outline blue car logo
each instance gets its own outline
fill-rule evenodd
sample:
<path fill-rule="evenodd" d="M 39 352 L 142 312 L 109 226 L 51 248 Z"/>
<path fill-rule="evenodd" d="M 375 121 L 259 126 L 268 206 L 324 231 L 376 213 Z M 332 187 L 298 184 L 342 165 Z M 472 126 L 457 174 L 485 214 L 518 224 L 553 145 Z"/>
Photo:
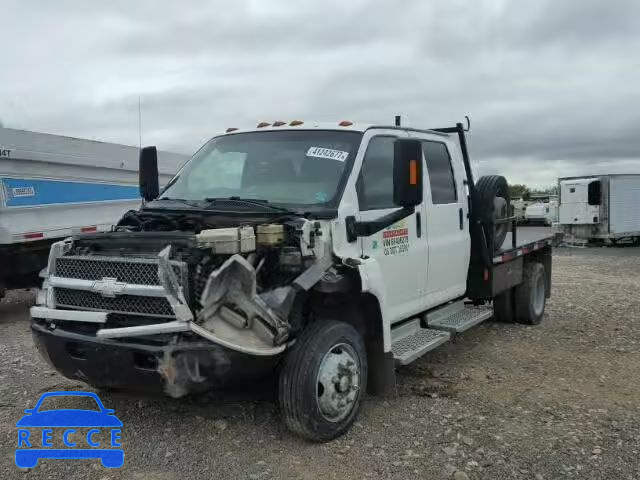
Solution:
<path fill-rule="evenodd" d="M 120 468 L 124 461 L 124 452 L 120 443 L 122 422 L 113 414 L 114 410 L 105 408 L 97 395 L 90 392 L 71 392 L 61 391 L 45 393 L 41 396 L 34 408 L 25 410 L 26 415 L 17 422 L 18 432 L 18 447 L 15 452 L 15 462 L 18 467 L 25 468 L 35 467 L 39 459 L 86 459 L 99 458 L 106 468 Z M 70 409 L 59 409 L 51 410 L 41 409 L 43 403 L 48 397 L 88 397 L 94 400 L 100 410 Z M 61 438 L 66 448 L 53 448 L 53 428 L 64 428 Z M 109 436 L 108 448 L 104 448 L 106 443 L 103 437 L 106 432 Z M 76 428 L 89 428 L 85 435 L 78 432 Z M 85 442 L 89 448 L 83 448 Z"/>

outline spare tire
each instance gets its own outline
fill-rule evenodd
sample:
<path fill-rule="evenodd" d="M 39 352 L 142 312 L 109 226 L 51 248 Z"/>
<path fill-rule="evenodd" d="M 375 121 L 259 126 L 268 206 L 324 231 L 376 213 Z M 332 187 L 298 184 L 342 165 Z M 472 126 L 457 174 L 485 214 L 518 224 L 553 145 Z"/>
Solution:
<path fill-rule="evenodd" d="M 494 253 L 500 249 L 510 229 L 510 222 L 496 223 L 496 221 L 508 217 L 511 210 L 509 189 L 507 181 L 503 176 L 482 176 L 476 184 L 477 201 L 478 205 L 476 214 L 484 226 L 487 237 L 488 244 L 493 246 Z"/>

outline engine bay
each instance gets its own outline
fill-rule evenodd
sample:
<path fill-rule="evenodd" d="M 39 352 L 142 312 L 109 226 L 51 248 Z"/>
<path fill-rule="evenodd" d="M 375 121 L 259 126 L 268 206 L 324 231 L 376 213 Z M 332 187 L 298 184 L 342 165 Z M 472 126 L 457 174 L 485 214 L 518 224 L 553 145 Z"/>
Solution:
<path fill-rule="evenodd" d="M 183 322 L 192 332 L 235 350 L 256 355 L 272 355 L 284 349 L 287 341 L 303 325 L 299 312 L 293 312 L 294 306 L 323 276 L 332 265 L 329 226 L 327 222 L 292 216 L 268 216 L 249 219 L 245 216 L 240 219 L 227 216 L 175 215 L 141 212 L 128 212 L 112 232 L 76 235 L 66 249 L 64 256 L 157 262 L 157 279 L 174 314 L 176 322 Z M 98 330 L 97 336 L 105 338 L 119 338 L 142 334 L 152 335 L 154 330 L 152 325 L 143 330 L 122 328 Z M 177 273 L 176 264 L 185 266 L 187 275 L 183 278 Z M 159 325 L 158 330 L 166 331 L 168 324 Z"/>

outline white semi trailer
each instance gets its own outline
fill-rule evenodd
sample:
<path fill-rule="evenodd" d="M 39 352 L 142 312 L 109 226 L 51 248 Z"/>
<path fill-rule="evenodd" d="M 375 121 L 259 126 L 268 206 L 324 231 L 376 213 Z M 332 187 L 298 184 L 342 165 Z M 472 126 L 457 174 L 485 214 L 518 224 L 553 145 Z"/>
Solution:
<path fill-rule="evenodd" d="M 591 241 L 606 241 L 614 244 L 620 241 L 629 241 L 640 243 L 640 184 L 640 174 L 611 174 L 580 177 L 568 177 L 559 179 L 560 200 L 560 223 L 562 231 L 567 235 L 580 239 Z"/>
<path fill-rule="evenodd" d="M 7 288 L 25 288 L 37 286 L 39 271 L 46 266 L 51 243 L 78 233 L 107 231 L 127 210 L 139 208 L 141 201 L 138 184 L 138 148 L 134 147 L 0 127 L 0 299 Z M 167 183 L 188 157 L 166 152 L 159 152 L 160 183 Z"/>

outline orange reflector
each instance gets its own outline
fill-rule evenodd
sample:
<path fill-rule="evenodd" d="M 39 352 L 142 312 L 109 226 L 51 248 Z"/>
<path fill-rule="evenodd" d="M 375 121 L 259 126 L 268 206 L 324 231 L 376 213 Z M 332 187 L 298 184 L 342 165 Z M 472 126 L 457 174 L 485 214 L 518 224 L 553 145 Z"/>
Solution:
<path fill-rule="evenodd" d="M 44 234 L 42 232 L 34 233 L 28 233 L 23 235 L 23 238 L 28 239 L 33 239 L 44 238 Z"/>
<path fill-rule="evenodd" d="M 417 175 L 418 177 L 417 168 L 417 161 L 415 160 L 410 160 L 409 167 L 409 184 L 412 185 L 417 185 Z"/>
<path fill-rule="evenodd" d="M 257 128 L 261 128 L 266 127 L 270 125 L 268 122 L 260 122 L 257 126 Z"/>
<path fill-rule="evenodd" d="M 299 120 L 295 120 L 289 123 L 290 126 L 298 126 L 303 124 L 304 122 Z"/>
<path fill-rule="evenodd" d="M 79 230 L 83 233 L 89 233 L 98 231 L 96 226 L 90 226 L 88 227 L 83 227 Z"/>
<path fill-rule="evenodd" d="M 236 127 L 230 127 L 226 129 L 226 133 L 228 133 L 238 130 L 238 128 Z"/>
<path fill-rule="evenodd" d="M 339 126 L 345 127 L 352 126 L 353 124 L 353 122 L 346 120 L 344 120 L 339 123 Z"/>
<path fill-rule="evenodd" d="M 286 122 L 280 121 L 275 121 L 273 124 L 274 127 L 277 127 L 282 126 L 286 124 Z"/>

